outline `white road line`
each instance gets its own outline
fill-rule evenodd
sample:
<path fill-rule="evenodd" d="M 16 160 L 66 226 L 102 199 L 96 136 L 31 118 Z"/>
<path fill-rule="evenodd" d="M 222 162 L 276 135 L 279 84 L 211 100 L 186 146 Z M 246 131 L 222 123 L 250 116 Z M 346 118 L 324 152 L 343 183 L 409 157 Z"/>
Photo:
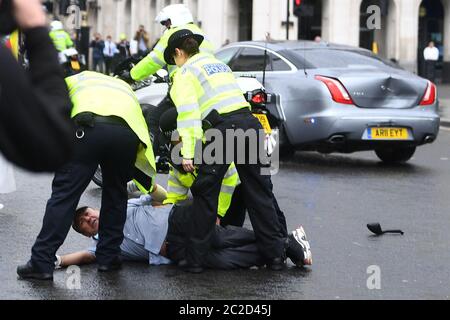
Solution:
<path fill-rule="evenodd" d="M 450 133 L 450 128 L 444 127 L 440 127 L 440 130 L 447 131 L 449 131 Z"/>
<path fill-rule="evenodd" d="M 447 161 L 450 159 L 445 157 L 443 158 L 439 159 L 443 161 Z"/>

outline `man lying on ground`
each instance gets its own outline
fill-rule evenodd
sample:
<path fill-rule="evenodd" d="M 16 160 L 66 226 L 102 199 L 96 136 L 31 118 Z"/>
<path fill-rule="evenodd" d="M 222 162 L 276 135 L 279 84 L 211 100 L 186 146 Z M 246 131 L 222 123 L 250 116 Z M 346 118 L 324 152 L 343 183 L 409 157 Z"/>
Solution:
<path fill-rule="evenodd" d="M 124 240 L 121 245 L 122 255 L 123 260 L 147 262 L 151 265 L 165 265 L 179 262 L 184 260 L 187 237 L 186 225 L 192 214 L 190 205 L 182 206 L 164 205 L 153 202 L 151 196 L 143 196 L 139 199 L 133 199 L 128 202 L 127 217 L 124 229 Z M 208 268 L 229 270 L 230 269 L 247 268 L 264 265 L 264 258 L 258 250 L 254 233 L 244 228 L 230 226 L 226 227 L 216 226 L 216 230 L 213 243 L 213 250 L 204 258 L 203 265 Z M 95 262 L 96 245 L 98 241 L 99 219 L 99 211 L 89 207 L 85 207 L 77 210 L 73 223 L 73 229 L 87 237 L 93 237 L 94 246 L 85 251 L 57 257 L 56 267 L 66 267 L 72 265 L 90 264 Z M 312 264 L 312 260 L 310 246 L 302 226 L 291 233 L 286 244 L 287 248 L 287 255 L 296 266 L 301 267 Z"/>

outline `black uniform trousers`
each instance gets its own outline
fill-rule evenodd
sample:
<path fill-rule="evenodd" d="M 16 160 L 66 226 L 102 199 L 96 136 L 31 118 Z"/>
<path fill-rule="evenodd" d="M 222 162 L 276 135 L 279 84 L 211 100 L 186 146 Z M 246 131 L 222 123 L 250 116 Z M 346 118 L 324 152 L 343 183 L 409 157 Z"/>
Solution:
<path fill-rule="evenodd" d="M 247 139 L 244 150 L 238 150 L 246 153 L 246 160 L 243 165 L 238 157 L 237 143 L 235 140 L 234 161 L 241 181 L 245 204 L 248 211 L 260 253 L 268 260 L 285 256 L 285 245 L 286 239 L 282 235 L 281 227 L 274 204 L 274 196 L 271 190 L 271 180 L 270 176 L 261 175 L 262 166 L 260 162 L 251 165 L 247 160 L 251 149 Z M 198 176 L 191 188 L 192 193 L 194 197 L 192 218 L 189 224 L 190 238 L 189 245 L 186 255 L 188 263 L 192 265 L 201 265 L 211 246 L 211 239 L 214 234 L 218 201 L 222 180 L 229 166 L 226 160 L 221 162 L 224 164 L 200 164 L 198 172 Z M 226 131 L 241 129 L 245 132 L 249 130 L 254 130 L 259 133 L 263 132 L 262 126 L 249 110 L 242 110 L 225 115 L 221 115 L 221 121 L 213 127 L 222 133 L 223 137 L 226 137 Z M 225 155 L 227 150 L 223 150 Z"/>
<path fill-rule="evenodd" d="M 431 60 L 425 60 L 425 77 L 429 80 L 433 82 L 435 82 L 436 78 L 436 67 L 437 61 Z"/>
<path fill-rule="evenodd" d="M 244 228 L 232 226 L 222 227 L 224 226 L 216 226 L 211 241 L 211 249 L 202 261 L 204 266 L 208 268 L 228 270 L 264 265 L 264 258 L 259 251 L 253 231 Z M 177 263 L 186 259 L 186 253 L 188 234 L 185 226 L 190 222 L 192 215 L 192 205 L 188 206 L 174 206 L 169 217 L 169 223 L 167 237 L 167 250 L 168 258 Z"/>
<path fill-rule="evenodd" d="M 242 227 L 245 221 L 246 209 L 245 205 L 243 187 L 240 185 L 235 188 L 230 206 L 225 216 L 221 220 L 221 225 L 225 227 L 229 225 L 234 226 Z M 148 115 L 148 121 L 154 123 L 159 119 L 161 120 L 159 126 L 167 131 L 175 130 L 177 126 L 177 118 L 178 114 L 175 107 L 171 108 L 170 103 L 172 102 L 165 99 L 167 101 L 158 107 L 156 114 L 152 113 Z M 275 197 L 273 197 L 274 205 L 281 225 L 283 237 L 287 237 L 287 229 L 285 217 L 279 206 Z M 270 190 L 273 191 L 273 185 L 270 178 L 267 182 L 268 182 Z M 163 115 L 157 114 L 163 111 Z"/>
<path fill-rule="evenodd" d="M 235 188 L 232 198 L 230 206 L 225 216 L 221 220 L 221 226 L 225 227 L 230 226 L 242 227 L 245 221 L 246 210 L 244 197 L 244 193 L 242 189 L 241 184 Z M 281 234 L 284 238 L 288 236 L 286 220 L 284 213 L 280 208 L 277 201 L 275 196 L 273 196 L 273 204 L 277 214 L 281 229 Z M 268 181 L 270 190 L 271 190 L 273 194 L 273 185 L 271 179 Z"/>
<path fill-rule="evenodd" d="M 106 265 L 110 263 L 120 255 L 120 245 L 123 240 L 123 228 L 126 220 L 127 200 L 127 193 L 126 184 L 132 177 L 139 143 L 139 139 L 127 125 L 119 120 L 117 123 L 96 123 L 91 127 L 84 127 L 84 137 L 76 141 L 73 159 L 56 172 L 53 180 L 51 197 L 47 204 L 42 228 L 32 249 L 31 264 L 41 272 L 52 273 L 54 269 L 55 254 L 64 241 L 70 228 L 81 196 L 89 184 L 99 163 L 102 169 L 103 177 L 103 185 L 99 227 L 99 242 L 97 247 L 96 256 L 98 263 Z"/>

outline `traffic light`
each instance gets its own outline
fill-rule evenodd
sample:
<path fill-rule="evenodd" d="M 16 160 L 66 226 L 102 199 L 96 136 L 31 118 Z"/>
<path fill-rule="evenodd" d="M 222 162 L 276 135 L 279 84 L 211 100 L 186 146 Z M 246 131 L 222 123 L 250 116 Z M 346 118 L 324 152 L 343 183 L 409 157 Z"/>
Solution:
<path fill-rule="evenodd" d="M 300 18 L 301 17 L 313 17 L 314 15 L 315 9 L 315 5 L 311 2 L 313 1 L 294 0 L 294 4 L 293 11 L 294 15 Z"/>
<path fill-rule="evenodd" d="M 295 16 L 300 17 L 301 13 L 301 6 L 302 0 L 293 0 L 293 12 Z"/>

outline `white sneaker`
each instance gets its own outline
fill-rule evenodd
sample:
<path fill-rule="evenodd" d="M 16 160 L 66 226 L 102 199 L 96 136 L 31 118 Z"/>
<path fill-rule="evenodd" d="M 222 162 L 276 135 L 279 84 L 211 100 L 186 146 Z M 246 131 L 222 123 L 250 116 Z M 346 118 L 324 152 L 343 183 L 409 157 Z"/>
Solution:
<path fill-rule="evenodd" d="M 286 254 L 296 266 L 301 267 L 305 265 L 312 265 L 312 255 L 309 242 L 303 227 L 301 226 L 295 230 L 288 236 L 289 244 L 286 250 Z"/>

